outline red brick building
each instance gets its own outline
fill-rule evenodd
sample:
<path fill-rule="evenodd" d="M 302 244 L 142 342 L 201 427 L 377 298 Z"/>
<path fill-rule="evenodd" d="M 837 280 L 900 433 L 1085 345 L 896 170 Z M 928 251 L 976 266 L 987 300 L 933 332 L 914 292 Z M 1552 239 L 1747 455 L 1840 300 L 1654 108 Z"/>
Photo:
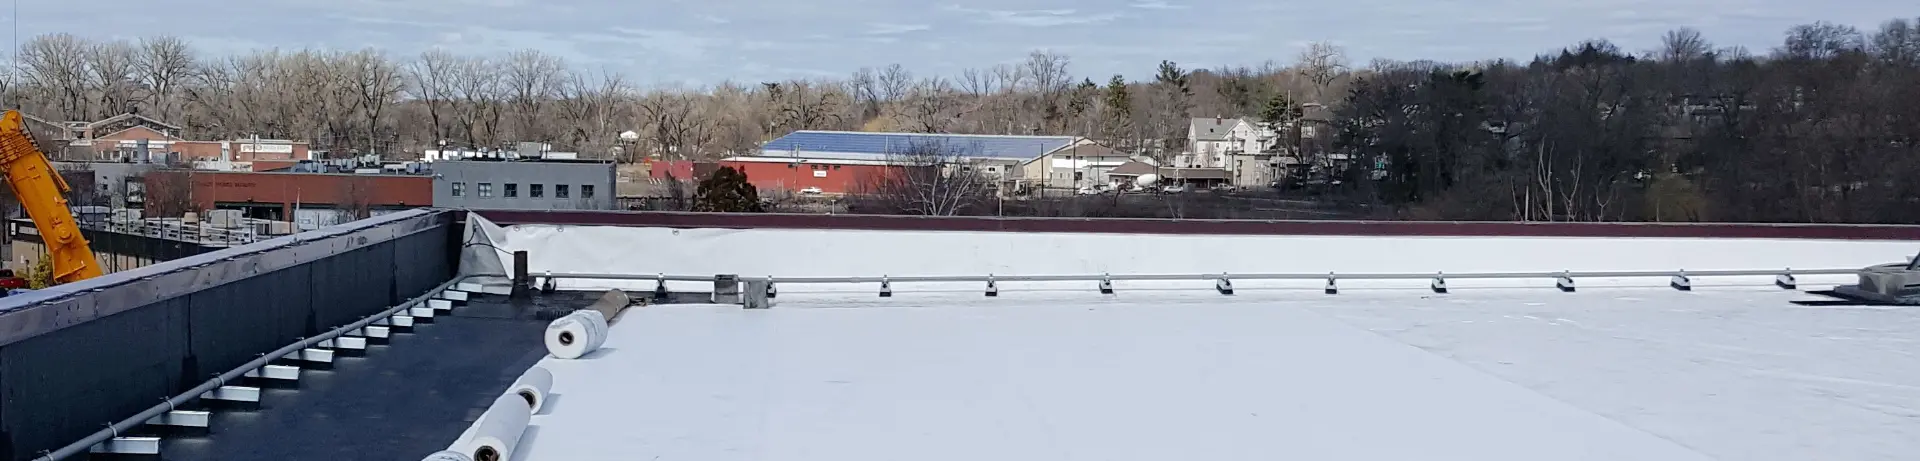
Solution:
<path fill-rule="evenodd" d="M 777 190 L 798 191 L 811 187 L 818 188 L 822 193 L 831 194 L 855 193 L 870 188 L 887 175 L 904 167 L 892 165 L 879 161 L 766 157 L 734 157 L 719 161 L 720 166 L 731 167 L 746 174 L 748 181 L 764 192 Z"/>
<path fill-rule="evenodd" d="M 428 176 L 257 172 L 221 172 L 186 170 L 162 170 L 147 173 L 144 177 L 144 208 L 148 216 L 163 217 L 177 216 L 184 211 L 202 212 L 214 209 L 242 209 L 250 217 L 262 219 L 289 220 L 295 207 L 363 211 L 424 207 L 432 204 L 432 178 Z"/>
<path fill-rule="evenodd" d="M 236 162 L 269 161 L 295 161 L 309 158 L 308 143 L 287 140 L 257 139 L 222 141 L 198 141 L 183 139 L 182 129 L 178 126 L 138 114 L 129 113 L 92 122 L 67 122 L 58 140 L 66 142 L 68 157 L 79 156 L 86 160 L 124 160 L 135 161 L 143 141 L 151 163 L 162 163 L 170 158 L 183 162 L 228 158 Z"/>

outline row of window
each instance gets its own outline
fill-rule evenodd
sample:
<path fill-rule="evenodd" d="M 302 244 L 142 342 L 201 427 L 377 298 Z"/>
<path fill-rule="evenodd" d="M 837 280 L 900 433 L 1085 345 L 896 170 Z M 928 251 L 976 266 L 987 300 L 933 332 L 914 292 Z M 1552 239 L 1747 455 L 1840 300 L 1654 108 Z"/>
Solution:
<path fill-rule="evenodd" d="M 476 183 L 476 196 L 480 198 L 489 198 L 494 197 L 494 183 Z M 519 198 L 519 183 L 504 183 L 502 189 L 502 198 Z M 544 198 L 545 193 L 544 184 L 527 184 L 527 198 Z M 553 198 L 565 199 L 570 198 L 570 185 L 564 184 L 555 184 L 553 188 Z M 466 194 L 467 182 L 451 182 L 451 195 L 455 197 L 464 197 Z M 594 197 L 595 190 L 593 185 L 579 185 L 580 198 L 590 199 Z"/>

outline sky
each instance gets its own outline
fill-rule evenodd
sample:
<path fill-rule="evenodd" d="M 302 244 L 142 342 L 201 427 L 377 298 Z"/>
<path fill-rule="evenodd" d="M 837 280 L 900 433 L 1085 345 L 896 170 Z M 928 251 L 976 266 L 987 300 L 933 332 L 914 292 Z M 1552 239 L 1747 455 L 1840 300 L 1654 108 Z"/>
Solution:
<path fill-rule="evenodd" d="M 229 54 L 269 48 L 378 49 L 405 58 L 436 47 L 467 54 L 499 54 L 530 47 L 566 58 L 576 69 L 620 72 L 633 82 L 651 85 L 699 85 L 847 75 L 857 69 L 899 63 L 919 74 L 955 75 L 963 70 L 1019 61 L 1030 51 L 1045 48 L 1071 57 L 1070 72 L 1100 80 L 1115 73 L 1144 80 L 1163 59 L 1193 69 L 1292 61 L 1308 42 L 1327 41 L 1343 46 L 1352 60 L 1363 65 L 1372 59 L 1469 61 L 1500 57 L 1522 59 L 1592 38 L 1606 38 L 1632 52 L 1654 49 L 1665 30 L 1695 27 L 1718 46 L 1740 45 L 1760 53 L 1777 45 L 1790 26 L 1824 20 L 1872 30 L 1888 19 L 1920 17 L 1911 0 L 1349 0 L 1327 1 L 1077 0 L 979 0 L 975 1 L 815 0 L 792 2 L 756 0 L 100 0 L 85 2 L 20 2 L 17 21 L 5 11 L 19 38 L 61 31 L 95 39 L 174 35 L 190 40 L 202 54 Z"/>

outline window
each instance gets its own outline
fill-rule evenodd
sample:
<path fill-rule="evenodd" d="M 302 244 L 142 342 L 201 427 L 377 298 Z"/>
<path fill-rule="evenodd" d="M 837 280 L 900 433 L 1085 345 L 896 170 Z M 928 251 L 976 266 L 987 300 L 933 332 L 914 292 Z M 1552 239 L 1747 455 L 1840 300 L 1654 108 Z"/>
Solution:
<path fill-rule="evenodd" d="M 466 183 L 462 182 L 452 182 L 451 185 L 451 195 L 455 197 L 460 197 L 464 196 Z"/>
<path fill-rule="evenodd" d="M 529 198 L 543 198 L 543 184 L 529 184 Z"/>
<path fill-rule="evenodd" d="M 503 197 L 510 198 L 514 198 L 518 196 L 518 184 L 508 183 L 504 184 Z"/>
<path fill-rule="evenodd" d="M 555 186 L 555 197 L 557 198 L 564 199 L 569 198 L 569 185 L 559 184 Z"/>
<path fill-rule="evenodd" d="M 594 196 L 594 185 L 580 185 L 581 198 L 588 199 L 592 199 Z"/>
<path fill-rule="evenodd" d="M 478 196 L 482 198 L 489 198 L 493 196 L 492 183 L 478 183 L 477 188 Z"/>

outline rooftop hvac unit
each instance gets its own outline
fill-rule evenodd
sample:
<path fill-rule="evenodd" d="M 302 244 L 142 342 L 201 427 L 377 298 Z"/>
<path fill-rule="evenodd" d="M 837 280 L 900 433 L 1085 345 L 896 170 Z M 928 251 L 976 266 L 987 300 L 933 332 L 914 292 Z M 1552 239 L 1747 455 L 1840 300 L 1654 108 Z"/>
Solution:
<path fill-rule="evenodd" d="M 208 224 L 214 227 L 223 228 L 234 228 L 243 225 L 245 219 L 240 210 L 213 210 L 208 213 Z"/>

